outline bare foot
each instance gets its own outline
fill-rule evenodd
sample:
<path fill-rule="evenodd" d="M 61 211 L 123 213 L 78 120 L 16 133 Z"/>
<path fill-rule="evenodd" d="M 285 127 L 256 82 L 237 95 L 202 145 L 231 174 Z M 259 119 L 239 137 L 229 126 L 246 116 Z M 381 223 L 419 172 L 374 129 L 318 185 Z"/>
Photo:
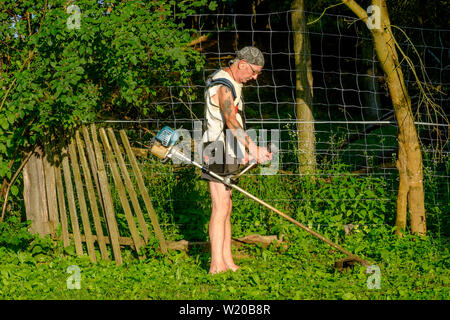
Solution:
<path fill-rule="evenodd" d="M 230 269 L 225 266 L 226 265 L 223 265 L 219 266 L 211 266 L 209 272 L 211 274 L 215 274 L 228 271 Z"/>
<path fill-rule="evenodd" d="M 234 272 L 236 272 L 240 267 L 233 263 L 233 264 L 228 265 L 228 269 L 230 269 Z"/>

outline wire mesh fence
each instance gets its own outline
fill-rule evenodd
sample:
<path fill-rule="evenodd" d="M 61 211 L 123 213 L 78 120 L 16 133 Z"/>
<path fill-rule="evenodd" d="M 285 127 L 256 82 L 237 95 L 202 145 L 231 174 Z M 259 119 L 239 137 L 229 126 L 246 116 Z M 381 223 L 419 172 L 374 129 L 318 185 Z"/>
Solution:
<path fill-rule="evenodd" d="M 373 192 L 360 197 L 356 194 L 336 195 L 326 194 L 286 197 L 269 195 L 262 191 L 263 185 L 259 187 L 265 201 L 284 204 L 297 211 L 308 202 L 323 203 L 334 202 L 344 213 L 349 202 L 385 202 L 394 207 L 398 177 L 395 162 L 398 149 L 397 139 L 398 127 L 384 76 L 366 26 L 351 16 L 305 12 L 309 28 L 304 34 L 310 38 L 311 52 L 295 53 L 293 46 L 292 11 L 258 14 L 196 14 L 187 16 L 182 22 L 199 40 L 194 47 L 205 60 L 204 68 L 184 87 L 160 87 L 167 92 L 167 98 L 152 103 L 152 108 L 141 113 L 148 116 L 128 119 L 113 119 L 101 122 L 117 129 L 126 128 L 138 148 L 150 144 L 154 132 L 166 125 L 192 131 L 204 117 L 203 93 L 206 78 L 217 69 L 227 66 L 237 50 L 248 45 L 254 45 L 261 49 L 265 58 L 263 72 L 256 80 L 244 86 L 245 116 L 247 127 L 258 131 L 275 129 L 279 134 L 279 163 L 275 175 L 284 183 L 305 177 L 298 169 L 298 126 L 305 122 L 296 118 L 296 77 L 295 54 L 307 54 L 311 56 L 311 70 L 313 78 L 313 101 L 315 152 L 318 169 L 315 175 L 325 180 L 336 177 L 364 177 L 375 184 L 384 179 L 385 193 L 377 194 Z M 450 70 L 450 48 L 448 41 L 450 30 L 403 27 L 393 29 L 400 47 L 411 60 L 414 71 L 401 54 L 401 65 L 414 113 L 422 147 L 425 190 L 428 203 L 448 203 L 450 192 L 450 178 L 447 110 L 449 102 L 448 90 Z M 165 202 L 167 210 L 188 210 L 197 202 L 206 200 L 187 196 L 181 198 L 179 193 L 167 193 L 167 197 L 153 200 Z M 142 161 L 150 176 L 161 176 L 167 178 L 176 174 L 176 169 L 160 170 L 161 166 L 149 159 Z M 426 87 L 428 93 L 442 109 L 438 112 L 427 109 L 421 85 Z M 259 171 L 247 173 L 249 177 L 258 176 Z M 169 178 L 175 183 L 181 177 Z M 168 216 L 166 223 L 173 223 Z M 418 82 L 416 76 L 423 82 Z"/>

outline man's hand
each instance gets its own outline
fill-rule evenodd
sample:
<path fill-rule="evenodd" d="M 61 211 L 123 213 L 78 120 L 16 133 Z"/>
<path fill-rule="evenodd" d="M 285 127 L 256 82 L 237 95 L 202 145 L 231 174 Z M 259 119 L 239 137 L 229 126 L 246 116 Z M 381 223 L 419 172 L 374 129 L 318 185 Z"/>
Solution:
<path fill-rule="evenodd" d="M 249 155 L 248 153 L 243 160 L 244 164 L 254 159 L 259 163 L 263 163 L 272 159 L 272 153 L 268 151 L 267 147 L 258 147 L 250 138 L 243 129 L 241 125 L 236 118 L 237 110 L 233 105 L 233 101 L 231 91 L 225 86 L 221 86 L 218 91 L 218 96 L 219 106 L 221 110 L 224 117 L 227 128 L 231 130 L 231 131 L 238 141 L 242 143 L 249 151 Z"/>
<path fill-rule="evenodd" d="M 269 150 L 265 147 L 257 146 L 256 144 L 252 143 L 251 142 L 249 149 L 250 156 L 255 159 L 259 163 L 263 163 L 271 160 L 273 155 L 273 153 L 268 151 Z"/>

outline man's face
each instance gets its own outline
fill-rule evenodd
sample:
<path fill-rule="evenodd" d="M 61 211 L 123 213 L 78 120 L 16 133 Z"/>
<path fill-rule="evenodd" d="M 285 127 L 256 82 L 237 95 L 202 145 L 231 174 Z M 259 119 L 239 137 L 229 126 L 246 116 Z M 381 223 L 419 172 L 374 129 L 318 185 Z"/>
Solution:
<path fill-rule="evenodd" d="M 256 80 L 259 75 L 262 71 L 262 67 L 260 66 L 248 63 L 246 60 L 241 60 L 239 63 L 239 79 L 240 83 L 245 83 L 250 80 Z"/>

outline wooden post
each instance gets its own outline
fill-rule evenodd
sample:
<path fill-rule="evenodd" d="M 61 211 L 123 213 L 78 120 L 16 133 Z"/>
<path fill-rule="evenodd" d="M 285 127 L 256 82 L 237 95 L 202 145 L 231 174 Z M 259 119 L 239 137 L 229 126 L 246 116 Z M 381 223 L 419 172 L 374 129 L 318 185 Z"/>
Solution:
<path fill-rule="evenodd" d="M 31 220 L 32 222 L 30 229 L 30 233 L 38 233 L 43 237 L 51 232 L 49 221 L 47 201 L 45 181 L 43 159 L 43 151 L 38 147 L 34 151 L 27 163 L 23 169 L 24 188 L 23 193 L 27 220 Z"/>
<path fill-rule="evenodd" d="M 67 153 L 65 149 L 63 149 L 63 158 L 62 162 L 63 166 L 63 171 L 66 188 L 71 223 L 73 234 L 76 253 L 79 257 L 83 255 L 83 250 L 81 240 L 81 236 L 77 214 L 72 182 L 71 173 L 69 165 Z"/>
<path fill-rule="evenodd" d="M 313 108 L 313 81 L 309 35 L 307 31 L 306 21 L 304 13 L 304 0 L 294 0 L 292 4 L 292 11 L 291 15 L 294 43 L 296 74 L 296 117 L 298 121 L 305 121 L 297 124 L 298 138 L 298 150 L 299 168 L 301 174 L 314 174 L 316 170 L 315 145 Z"/>
<path fill-rule="evenodd" d="M 64 248 L 70 245 L 70 241 L 68 229 L 68 223 L 67 219 L 65 201 L 64 194 L 64 190 L 60 166 L 61 164 L 59 157 L 55 156 L 55 164 L 56 162 L 55 172 L 56 186 L 58 202 L 59 216 L 61 223 L 62 235 Z"/>
<path fill-rule="evenodd" d="M 54 163 L 49 163 L 49 158 L 50 154 L 46 153 L 43 160 L 44 168 L 44 172 L 46 192 L 47 203 L 49 224 L 51 233 L 54 234 L 57 226 L 59 224 L 58 213 L 57 198 L 56 191 L 55 168 Z"/>
<path fill-rule="evenodd" d="M 88 129 L 86 126 L 82 126 L 82 130 L 83 136 L 84 141 L 88 157 L 88 159 L 94 180 L 95 185 L 95 189 L 98 190 L 99 197 L 101 208 L 101 212 L 104 219 L 106 219 L 105 207 L 103 201 L 103 197 L 100 196 L 101 189 L 100 187 L 98 174 L 97 163 L 95 154 L 93 146 L 90 139 Z"/>

